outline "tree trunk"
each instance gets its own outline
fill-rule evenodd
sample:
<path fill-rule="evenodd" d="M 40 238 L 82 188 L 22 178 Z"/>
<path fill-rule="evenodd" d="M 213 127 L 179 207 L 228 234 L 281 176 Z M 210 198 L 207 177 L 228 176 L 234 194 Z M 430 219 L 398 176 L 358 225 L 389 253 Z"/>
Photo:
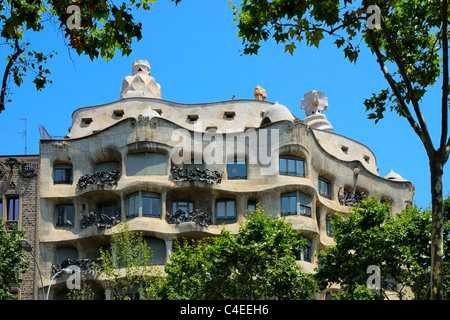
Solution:
<path fill-rule="evenodd" d="M 440 157 L 434 157 L 430 160 L 431 182 L 432 208 L 432 220 L 431 243 L 431 300 L 443 300 L 443 189 L 442 179 L 443 173 L 443 159 Z"/>

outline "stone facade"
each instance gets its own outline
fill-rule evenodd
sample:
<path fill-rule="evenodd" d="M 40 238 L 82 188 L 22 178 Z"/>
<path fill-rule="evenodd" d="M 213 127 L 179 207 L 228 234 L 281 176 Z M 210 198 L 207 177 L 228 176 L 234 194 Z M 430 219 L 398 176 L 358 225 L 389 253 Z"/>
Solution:
<path fill-rule="evenodd" d="M 11 228 L 14 224 L 19 229 L 24 229 L 26 234 L 26 238 L 33 247 L 33 255 L 39 256 L 38 236 L 39 210 L 39 181 L 38 177 L 39 169 L 39 155 L 13 155 L 11 156 L 0 156 L 0 216 L 2 220 L 6 222 L 6 227 Z M 26 257 L 30 262 L 28 272 L 20 275 L 21 282 L 19 286 L 12 288 L 12 292 L 17 292 L 19 299 L 28 300 L 32 300 L 37 298 L 37 291 L 39 286 L 39 276 L 32 255 L 26 252 Z"/>
<path fill-rule="evenodd" d="M 375 156 L 369 148 L 358 142 L 333 132 L 333 128 L 324 115 L 329 103 L 320 91 L 308 92 L 301 104 L 309 119 L 299 120 L 284 106 L 266 100 L 265 90 L 257 86 L 254 100 L 235 100 L 202 104 L 184 104 L 161 100 L 159 85 L 154 87 L 154 79 L 142 82 L 138 96 L 124 94 L 136 78 L 126 78 L 118 101 L 102 105 L 82 108 L 74 111 L 70 132 L 64 140 L 41 140 L 40 153 L 40 254 L 41 268 L 47 274 L 65 259 L 84 261 L 99 258 L 99 248 L 108 246 L 110 234 L 117 230 L 116 222 L 127 219 L 131 230 L 141 231 L 154 251 L 154 263 L 161 265 L 169 258 L 174 241 L 180 238 L 190 239 L 218 235 L 223 227 L 236 234 L 249 209 L 253 209 L 257 203 L 265 207 L 266 213 L 284 217 L 309 240 L 308 250 L 299 255 L 298 262 L 306 272 L 312 272 L 317 263 L 314 253 L 333 242 L 329 222 L 336 212 L 346 212 L 359 201 L 362 195 L 375 195 L 391 203 L 393 213 L 413 203 L 414 185 L 393 172 L 386 177 L 379 176 Z M 51 299 L 62 297 L 67 290 L 64 280 L 58 278 L 52 286 Z M 100 282 L 94 287 L 98 297 L 104 296 L 105 289 Z M 144 72 L 146 78 L 150 70 L 149 66 L 140 70 L 133 69 L 133 75 Z M 133 66 L 148 66 L 144 62 L 138 61 Z M 155 87 L 158 92 L 152 97 L 148 96 Z M 45 280 L 44 287 L 48 287 L 49 281 Z"/>

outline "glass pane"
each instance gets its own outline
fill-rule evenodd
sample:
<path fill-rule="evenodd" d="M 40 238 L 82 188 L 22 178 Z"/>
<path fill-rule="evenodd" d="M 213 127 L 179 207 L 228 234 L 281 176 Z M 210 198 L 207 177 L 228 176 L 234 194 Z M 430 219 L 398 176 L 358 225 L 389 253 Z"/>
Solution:
<path fill-rule="evenodd" d="M 165 154 L 161 153 L 147 153 L 147 161 L 146 161 L 148 165 L 147 174 L 156 175 L 165 175 L 166 173 L 167 158 Z"/>
<path fill-rule="evenodd" d="M 64 182 L 67 183 L 71 183 L 72 181 L 72 169 L 65 169 L 64 172 Z"/>
<path fill-rule="evenodd" d="M 217 205 L 217 217 L 220 218 L 225 218 L 225 202 L 218 202 Z"/>
<path fill-rule="evenodd" d="M 151 198 L 147 197 L 142 197 L 142 215 L 145 216 L 150 216 L 151 213 L 150 208 L 151 208 L 150 206 Z"/>
<path fill-rule="evenodd" d="M 154 216 L 159 217 L 160 215 L 160 200 L 157 198 L 152 198 L 151 205 L 152 205 L 151 210 L 151 215 Z"/>
<path fill-rule="evenodd" d="M 73 206 L 67 206 L 65 207 L 66 211 L 66 223 L 70 225 L 74 225 L 74 210 Z"/>
<path fill-rule="evenodd" d="M 237 168 L 235 163 L 232 163 L 228 164 L 228 177 L 231 178 L 235 178 L 237 175 Z"/>
<path fill-rule="evenodd" d="M 235 216 L 235 210 L 234 201 L 227 201 L 226 206 L 226 217 L 229 218 L 234 218 Z"/>
<path fill-rule="evenodd" d="M 55 183 L 59 182 L 63 182 L 64 180 L 64 170 L 62 169 L 55 169 Z"/>
<path fill-rule="evenodd" d="M 286 170 L 290 173 L 295 173 L 295 160 L 291 159 L 288 159 L 288 170 Z"/>
<path fill-rule="evenodd" d="M 18 213 L 19 205 L 19 199 L 17 198 L 12 198 L 8 199 L 8 221 L 16 221 L 18 220 L 19 212 Z"/>
<path fill-rule="evenodd" d="M 281 174 L 285 174 L 287 171 L 287 160 L 283 158 L 280 158 L 279 163 L 280 169 L 279 169 Z"/>
<path fill-rule="evenodd" d="M 304 162 L 301 160 L 297 160 L 296 163 L 296 173 L 298 176 L 302 176 L 303 178 L 304 174 Z"/>
<path fill-rule="evenodd" d="M 285 196 L 281 198 L 282 206 L 281 205 L 282 212 L 287 213 L 289 212 L 289 197 L 285 197 Z"/>
<path fill-rule="evenodd" d="M 128 200 L 127 215 L 127 217 L 129 217 L 133 215 L 134 211 L 134 200 L 133 196 L 129 196 L 127 200 Z"/>
<path fill-rule="evenodd" d="M 296 197 L 291 196 L 290 198 L 289 196 L 289 213 L 296 214 L 297 208 L 297 204 Z"/>
<path fill-rule="evenodd" d="M 126 168 L 128 177 L 129 176 L 140 175 L 144 175 L 146 174 L 145 170 L 146 168 L 145 157 L 145 153 L 138 153 L 136 154 L 128 154 L 127 157 L 127 164 Z"/>
<path fill-rule="evenodd" d="M 110 161 L 112 162 L 104 162 L 96 164 L 96 166 L 95 171 L 98 172 L 110 171 L 120 169 L 120 163 L 118 162 L 114 162 Z"/>
<path fill-rule="evenodd" d="M 247 205 L 247 209 L 252 211 L 256 210 L 256 202 L 252 200 L 249 200 Z"/>

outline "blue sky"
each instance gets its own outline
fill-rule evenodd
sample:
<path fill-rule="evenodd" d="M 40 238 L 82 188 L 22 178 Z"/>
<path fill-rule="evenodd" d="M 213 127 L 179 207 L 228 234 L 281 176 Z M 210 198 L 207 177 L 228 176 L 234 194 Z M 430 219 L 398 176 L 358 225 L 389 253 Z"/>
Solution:
<path fill-rule="evenodd" d="M 326 114 L 336 133 L 341 134 L 367 145 L 375 154 L 380 175 L 384 177 L 392 169 L 403 177 L 413 182 L 416 188 L 415 199 L 417 205 L 425 207 L 430 205 L 430 189 L 428 161 L 424 148 L 406 120 L 393 113 L 386 113 L 385 118 L 377 124 L 367 118 L 363 101 L 379 90 L 387 88 L 387 84 L 374 58 L 366 48 L 362 48 L 358 62 L 352 65 L 329 41 L 323 41 L 318 49 L 299 44 L 293 56 L 284 52 L 284 47 L 272 41 L 264 43 L 257 56 L 242 56 L 242 41 L 237 36 L 238 30 L 227 1 L 184 0 L 177 6 L 167 0 L 159 0 L 149 12 L 139 12 L 136 17 L 143 25 L 143 37 L 140 42 L 134 43 L 132 55 L 123 57 L 119 53 L 112 61 L 96 60 L 92 62 L 88 58 L 69 51 L 64 44 L 64 37 L 49 25 L 45 31 L 38 34 L 26 34 L 34 49 L 49 52 L 53 50 L 59 53 L 46 64 L 52 72 L 50 78 L 54 82 L 38 93 L 28 77 L 20 88 L 12 87 L 11 101 L 0 115 L 0 155 L 24 154 L 25 138 L 18 132 L 24 131 L 24 122 L 18 118 L 27 118 L 28 132 L 27 146 L 28 154 L 39 154 L 39 126 L 43 125 L 52 136 L 65 136 L 71 124 L 71 115 L 74 110 L 82 107 L 106 103 L 118 100 L 123 77 L 131 74 L 131 62 L 136 59 L 147 59 L 151 66 L 151 74 L 162 87 L 162 99 L 183 103 L 199 103 L 229 100 L 235 95 L 237 99 L 253 99 L 253 90 L 258 84 L 267 91 L 267 100 L 285 105 L 296 116 L 301 119 L 305 118 L 304 111 L 300 110 L 302 95 L 311 90 L 322 90 L 328 98 L 329 106 Z M 422 102 L 423 111 L 434 141 L 438 141 L 440 130 L 440 82 Z M 444 174 L 444 193 L 450 192 L 449 173 Z M 0 46 L 0 56 L 5 58 L 8 53 L 4 46 Z M 4 71 L 4 59 L 0 64 Z"/>

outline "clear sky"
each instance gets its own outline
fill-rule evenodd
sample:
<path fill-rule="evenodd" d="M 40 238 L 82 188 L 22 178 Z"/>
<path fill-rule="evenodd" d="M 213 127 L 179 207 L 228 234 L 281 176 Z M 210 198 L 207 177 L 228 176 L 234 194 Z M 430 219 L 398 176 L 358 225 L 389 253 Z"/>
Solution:
<path fill-rule="evenodd" d="M 45 52 L 56 51 L 57 55 L 47 63 L 53 83 L 38 93 L 31 82 L 32 77 L 28 77 L 20 88 L 12 87 L 11 101 L 0 115 L 0 155 L 14 155 L 25 154 L 24 123 L 20 118 L 27 118 L 27 154 L 39 154 L 39 126 L 43 125 L 52 136 L 65 136 L 71 124 L 71 113 L 78 108 L 118 101 L 123 78 L 131 73 L 132 60 L 147 59 L 151 66 L 151 74 L 162 87 L 162 99 L 182 103 L 199 103 L 229 100 L 236 94 L 236 99 L 253 99 L 254 88 L 259 85 L 267 91 L 267 100 L 285 105 L 298 118 L 303 119 L 306 115 L 300 110 L 302 95 L 311 90 L 322 90 L 328 98 L 329 107 L 325 114 L 336 132 L 365 144 L 375 153 L 380 176 L 385 177 L 391 169 L 415 184 L 415 204 L 424 207 L 430 206 L 430 187 L 428 161 L 424 147 L 405 119 L 388 112 L 383 120 L 376 124 L 367 118 L 363 101 L 388 86 L 374 58 L 368 49 L 363 46 L 358 62 L 352 65 L 332 43 L 332 39 L 321 43 L 319 49 L 298 45 L 293 56 L 284 52 L 284 47 L 272 41 L 263 44 L 258 56 L 242 56 L 243 43 L 237 36 L 238 30 L 227 0 L 185 0 L 177 6 L 167 0 L 159 0 L 150 11 L 139 12 L 136 17 L 143 25 L 143 37 L 141 41 L 134 43 L 132 55 L 123 58 L 120 53 L 111 61 L 98 60 L 92 61 L 87 57 L 79 56 L 64 45 L 64 37 L 49 25 L 44 32 L 25 34 L 35 49 Z M 430 130 L 437 144 L 440 132 L 440 101 L 441 83 L 422 101 L 423 111 Z M 9 53 L 4 46 L 0 46 L 0 70 L 4 70 L 5 58 Z M 444 194 L 450 191 L 449 176 L 448 172 L 444 176 Z"/>

